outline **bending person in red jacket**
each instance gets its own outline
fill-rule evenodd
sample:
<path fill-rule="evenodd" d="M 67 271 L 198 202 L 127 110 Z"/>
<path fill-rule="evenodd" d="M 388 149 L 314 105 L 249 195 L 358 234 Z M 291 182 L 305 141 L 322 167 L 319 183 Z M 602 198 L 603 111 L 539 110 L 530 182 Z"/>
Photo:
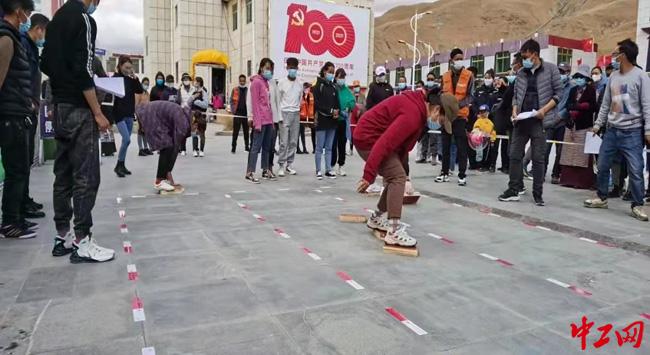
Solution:
<path fill-rule="evenodd" d="M 415 246 L 416 240 L 407 234 L 404 225 L 400 223 L 405 185 L 407 180 L 406 167 L 408 155 L 417 142 L 428 120 L 439 122 L 444 120 L 445 113 L 457 115 L 458 101 L 450 94 L 439 95 L 437 91 L 428 94 L 420 89 L 386 99 L 366 113 L 357 125 L 353 135 L 354 142 L 359 154 L 366 162 L 362 180 L 358 182 L 357 191 L 363 193 L 375 180 L 378 174 L 383 177 L 384 189 L 378 202 L 377 209 L 368 221 L 368 227 L 386 232 L 385 243 L 406 246 Z M 387 211 L 388 219 L 384 216 Z"/>

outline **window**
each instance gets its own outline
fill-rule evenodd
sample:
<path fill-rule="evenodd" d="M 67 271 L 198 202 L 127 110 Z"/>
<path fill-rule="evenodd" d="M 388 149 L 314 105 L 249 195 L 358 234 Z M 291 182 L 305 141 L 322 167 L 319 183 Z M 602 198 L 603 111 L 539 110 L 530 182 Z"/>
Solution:
<path fill-rule="evenodd" d="M 434 73 L 432 74 L 434 74 L 436 78 L 440 77 L 440 63 L 436 61 L 437 62 L 431 62 L 429 71 Z"/>
<path fill-rule="evenodd" d="M 472 56 L 470 60 L 470 66 L 476 67 L 477 69 L 479 79 L 480 78 L 484 77 L 483 76 L 485 64 L 484 66 L 484 56 L 482 55 L 475 55 L 477 56 Z"/>
<path fill-rule="evenodd" d="M 422 80 L 422 66 L 419 64 L 418 63 L 415 67 L 415 82 L 411 84 L 414 85 L 419 81 Z"/>
<path fill-rule="evenodd" d="M 117 58 L 112 56 L 108 58 L 106 64 L 106 71 L 110 73 L 112 72 L 113 74 L 116 70 L 117 66 Z"/>
<path fill-rule="evenodd" d="M 562 48 L 558 48 L 557 61 L 558 64 L 563 63 L 567 63 L 571 66 L 572 60 L 572 49 Z"/>
<path fill-rule="evenodd" d="M 390 73 L 391 73 L 390 70 L 387 69 L 386 72 L 386 83 L 390 83 L 391 82 Z"/>
<path fill-rule="evenodd" d="M 403 67 L 399 67 L 397 68 L 396 69 L 396 84 L 399 83 L 399 78 L 404 77 L 405 77 L 405 68 Z"/>
<path fill-rule="evenodd" d="M 236 31 L 238 28 L 238 12 L 237 3 L 234 3 L 232 7 L 232 23 L 233 31 Z"/>
<path fill-rule="evenodd" d="M 510 52 L 506 51 L 502 51 L 504 52 L 497 52 L 495 55 L 495 69 L 496 73 L 504 73 L 510 69 L 510 60 L 511 62 Z"/>
<path fill-rule="evenodd" d="M 179 16 L 178 11 L 178 3 L 174 8 L 174 17 L 175 27 L 178 27 L 178 20 Z"/>
<path fill-rule="evenodd" d="M 249 60 L 247 62 L 247 76 L 250 77 L 252 73 L 252 62 L 253 61 Z"/>
<path fill-rule="evenodd" d="M 246 0 L 246 22 L 247 24 L 252 22 L 253 18 L 253 0 Z"/>

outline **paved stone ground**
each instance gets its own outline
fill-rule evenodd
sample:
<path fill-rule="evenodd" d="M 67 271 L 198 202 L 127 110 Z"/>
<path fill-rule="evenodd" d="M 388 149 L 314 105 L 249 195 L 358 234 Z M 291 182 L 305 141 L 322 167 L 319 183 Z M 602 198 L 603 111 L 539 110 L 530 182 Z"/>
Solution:
<path fill-rule="evenodd" d="M 610 210 L 586 210 L 580 204 L 590 193 L 545 184 L 547 207 L 534 207 L 529 193 L 521 203 L 500 204 L 495 198 L 506 186 L 505 174 L 470 174 L 468 187 L 461 188 L 452 183 L 437 185 L 431 180 L 440 168 L 412 164 L 414 186 L 425 195 L 417 206 L 405 207 L 404 218 L 419 241 L 420 258 L 386 255 L 364 225 L 339 223 L 338 214 L 373 208 L 375 200 L 352 192 L 363 167 L 358 157 L 349 158 L 349 177 L 319 182 L 313 177 L 313 155 L 296 157 L 299 175 L 255 186 L 244 182 L 245 153 L 229 154 L 229 138 L 209 136 L 206 158 L 180 157 L 174 176 L 187 187 L 185 196 L 155 196 L 151 187 L 157 157 L 137 157 L 133 145 L 127 163 L 134 176 L 120 180 L 111 172 L 116 158 L 104 158 L 102 172 L 103 181 L 94 212 L 94 234 L 101 244 L 117 250 L 117 260 L 102 265 L 71 265 L 66 258 L 52 258 L 51 164 L 33 170 L 32 194 L 46 205 L 47 217 L 36 240 L 0 242 L 0 354 L 142 354 L 143 348 L 154 347 L 156 354 L 580 354 L 580 340 L 572 338 L 570 324 L 579 322 L 583 315 L 595 323 L 587 342 L 591 354 L 650 354 L 650 333 L 639 350 L 628 344 L 619 349 L 614 331 L 641 319 L 650 327 L 650 225 L 628 217 L 628 203 L 612 201 Z M 597 327 L 612 322 L 611 343 L 596 351 L 591 344 L 598 339 Z M 419 327 L 412 330 L 385 309 L 392 308 Z M 144 310 L 145 321 L 134 322 L 133 305 Z M 120 211 L 124 211 L 128 233 L 120 234 Z M 127 265 L 136 265 L 137 280 L 128 280 Z M 132 243 L 132 253 L 124 253 L 123 241 Z"/>

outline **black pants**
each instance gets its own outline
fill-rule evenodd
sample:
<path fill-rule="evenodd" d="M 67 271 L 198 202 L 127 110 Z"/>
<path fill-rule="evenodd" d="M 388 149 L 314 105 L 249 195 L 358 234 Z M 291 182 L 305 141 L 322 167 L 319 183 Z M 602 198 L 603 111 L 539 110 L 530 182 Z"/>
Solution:
<path fill-rule="evenodd" d="M 278 134 L 279 125 L 278 123 L 274 123 L 274 129 L 272 135 L 271 144 L 269 154 L 269 161 L 268 165 L 270 169 L 272 169 L 274 165 L 274 159 L 276 151 L 277 136 Z"/>
<path fill-rule="evenodd" d="M 179 152 L 186 152 L 187 148 L 186 150 L 187 142 L 187 138 L 186 138 L 180 143 Z"/>
<path fill-rule="evenodd" d="M 502 168 L 504 172 L 509 170 L 509 140 L 505 139 L 497 139 L 497 140 L 495 144 L 495 149 L 499 147 L 500 144 L 501 158 L 501 170 Z"/>
<path fill-rule="evenodd" d="M 339 120 L 337 125 L 335 134 L 334 143 L 332 147 L 332 155 L 331 166 L 334 168 L 338 162 L 338 166 L 344 166 L 346 159 L 346 147 L 347 139 L 346 132 L 347 126 L 346 121 Z"/>
<path fill-rule="evenodd" d="M 37 128 L 36 124 L 38 124 L 37 118 L 34 114 L 31 118 L 32 123 L 29 129 L 28 144 L 28 157 L 30 169 L 29 168 L 24 189 L 23 210 L 27 207 L 27 203 L 31 200 L 30 196 L 29 188 L 29 184 L 31 171 L 31 167 L 34 163 L 35 147 L 35 137 Z"/>
<path fill-rule="evenodd" d="M 58 235 L 65 235 L 70 229 L 70 221 L 74 213 L 74 229 L 76 237 L 84 237 L 90 234 L 90 230 L 93 224 L 92 215 L 100 182 L 99 147 L 99 132 L 93 116 L 88 108 L 77 107 L 69 104 L 58 104 L 55 108 L 55 115 L 54 126 L 57 148 L 54 165 L 55 180 L 53 188 L 54 219 Z"/>
<path fill-rule="evenodd" d="M 159 158 L 156 179 L 167 180 L 167 174 L 172 172 L 178 155 L 178 149 L 174 147 L 169 147 L 163 149 L 159 151 Z"/>
<path fill-rule="evenodd" d="M 309 123 L 302 123 L 301 121 L 299 133 L 300 139 L 302 142 L 303 149 L 302 149 L 305 153 L 307 152 L 306 143 L 306 139 L 305 134 L 306 126 L 310 128 L 311 134 L 312 147 L 312 151 L 315 152 L 315 141 L 316 143 L 315 134 L 315 128 L 313 124 Z"/>
<path fill-rule="evenodd" d="M 20 223 L 23 218 L 21 213 L 25 192 L 25 187 L 28 183 L 30 165 L 29 160 L 29 135 L 31 123 L 27 117 L 11 116 L 3 116 L 0 122 L 0 152 L 5 173 L 5 177 L 2 198 L 2 225 Z"/>
<path fill-rule="evenodd" d="M 490 143 L 483 151 L 483 155 L 480 167 L 486 169 L 495 168 L 497 159 L 498 151 L 499 146 L 498 146 L 496 141 Z"/>
<path fill-rule="evenodd" d="M 510 175 L 509 188 L 517 192 L 523 190 L 523 165 L 522 163 L 525 152 L 525 146 L 530 138 L 531 143 L 531 154 L 533 165 L 533 197 L 542 197 L 545 168 L 545 154 L 546 148 L 545 135 L 541 121 L 535 118 L 531 118 L 517 123 L 513 129 L 510 151 Z"/>
<path fill-rule="evenodd" d="M 207 124 L 199 124 L 197 130 L 196 135 L 192 137 L 193 150 L 196 151 L 204 151 L 205 145 L 205 133 L 207 128 Z M 199 143 L 200 140 L 200 145 Z"/>
<path fill-rule="evenodd" d="M 244 140 L 246 150 L 250 149 L 249 138 L 249 130 L 248 121 L 246 117 L 234 117 L 233 122 L 232 146 L 232 152 L 236 152 L 237 141 L 239 136 L 240 128 L 243 132 Z"/>
<path fill-rule="evenodd" d="M 442 174 L 447 175 L 449 174 L 450 160 L 450 151 L 452 135 L 454 139 L 457 147 L 457 158 L 459 169 L 458 178 L 465 178 L 466 174 L 468 158 L 468 147 L 466 127 L 467 121 L 462 118 L 457 118 L 452 123 L 452 134 L 448 134 L 443 128 L 442 133 L 442 145 L 443 149 L 442 170 Z"/>

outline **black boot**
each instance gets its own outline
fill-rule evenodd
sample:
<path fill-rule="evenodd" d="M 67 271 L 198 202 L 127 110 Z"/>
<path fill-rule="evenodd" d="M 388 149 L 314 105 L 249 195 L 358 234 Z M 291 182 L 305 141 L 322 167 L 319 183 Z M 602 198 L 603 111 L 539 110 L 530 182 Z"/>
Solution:
<path fill-rule="evenodd" d="M 125 177 L 125 174 L 122 169 L 123 166 L 123 162 L 120 162 L 118 161 L 114 170 L 114 171 L 118 177 L 123 178 Z"/>
<path fill-rule="evenodd" d="M 130 175 L 132 174 L 131 171 L 130 171 L 125 167 L 125 163 L 123 161 L 121 166 L 122 168 L 122 172 L 126 175 Z"/>
<path fill-rule="evenodd" d="M 140 149 L 138 155 L 141 156 L 147 156 L 147 153 L 144 151 L 146 150 Z"/>
<path fill-rule="evenodd" d="M 145 154 L 148 155 L 152 155 L 154 154 L 151 150 L 147 148 L 148 149 L 144 149 Z"/>

